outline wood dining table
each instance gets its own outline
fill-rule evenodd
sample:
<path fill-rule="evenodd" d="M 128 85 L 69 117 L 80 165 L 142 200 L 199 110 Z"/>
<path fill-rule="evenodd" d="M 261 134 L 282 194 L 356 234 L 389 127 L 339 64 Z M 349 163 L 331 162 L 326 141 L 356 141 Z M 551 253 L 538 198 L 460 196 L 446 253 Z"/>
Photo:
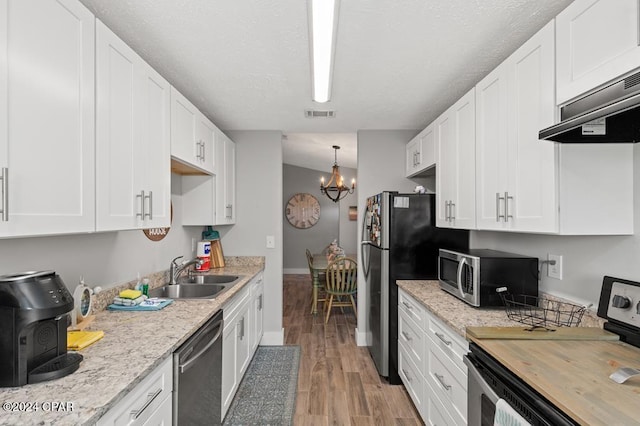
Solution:
<path fill-rule="evenodd" d="M 325 274 L 330 261 L 327 254 L 323 253 L 317 253 L 312 255 L 312 289 L 313 295 L 312 310 L 312 314 L 317 314 L 318 308 L 317 310 L 319 290 L 324 287 L 324 282 L 321 281 L 320 276 Z M 357 255 L 355 254 L 348 254 L 345 256 L 355 260 Z"/>

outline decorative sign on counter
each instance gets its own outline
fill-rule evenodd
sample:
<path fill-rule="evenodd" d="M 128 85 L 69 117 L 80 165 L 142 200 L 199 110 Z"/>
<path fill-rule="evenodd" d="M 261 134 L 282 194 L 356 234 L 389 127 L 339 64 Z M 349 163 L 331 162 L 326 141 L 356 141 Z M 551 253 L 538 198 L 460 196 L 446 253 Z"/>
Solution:
<path fill-rule="evenodd" d="M 142 230 L 145 235 L 149 240 L 154 241 L 159 241 L 165 238 L 170 230 L 170 227 L 160 227 L 156 228 L 151 228 Z M 172 223 L 173 217 L 173 206 L 171 202 L 170 211 L 170 223 Z"/>

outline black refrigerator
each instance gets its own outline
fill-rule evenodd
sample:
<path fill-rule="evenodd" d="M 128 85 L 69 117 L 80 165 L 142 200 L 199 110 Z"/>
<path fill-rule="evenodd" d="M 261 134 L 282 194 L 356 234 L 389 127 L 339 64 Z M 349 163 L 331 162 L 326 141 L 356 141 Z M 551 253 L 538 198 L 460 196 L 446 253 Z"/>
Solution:
<path fill-rule="evenodd" d="M 387 378 L 390 384 L 401 384 L 398 372 L 398 288 L 395 280 L 426 279 L 438 279 L 438 252 L 441 247 L 458 251 L 467 251 L 469 244 L 469 232 L 465 230 L 439 228 L 435 226 L 436 215 L 435 194 L 403 194 L 386 191 L 368 198 L 362 226 L 361 257 L 362 268 L 366 281 L 367 345 L 380 375 Z"/>

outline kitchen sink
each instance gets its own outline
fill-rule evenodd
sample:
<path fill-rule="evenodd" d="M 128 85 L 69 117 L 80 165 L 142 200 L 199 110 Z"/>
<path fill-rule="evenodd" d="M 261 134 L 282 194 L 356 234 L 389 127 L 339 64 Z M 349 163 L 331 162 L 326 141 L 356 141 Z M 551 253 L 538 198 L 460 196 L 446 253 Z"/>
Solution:
<path fill-rule="evenodd" d="M 178 284 L 229 284 L 234 283 L 241 277 L 237 275 L 193 275 L 191 276 L 183 276 L 177 279 Z"/>
<path fill-rule="evenodd" d="M 158 297 L 176 299 L 183 299 L 214 298 L 222 293 L 230 287 L 229 285 L 213 284 L 176 284 L 174 285 L 165 285 L 165 286 L 149 290 L 149 297 Z"/>
<path fill-rule="evenodd" d="M 194 275 L 192 276 L 183 276 L 178 279 L 178 283 L 174 285 L 167 285 L 149 290 L 149 297 L 159 297 L 175 299 L 212 299 L 218 296 L 234 285 L 243 276 L 233 275 Z"/>

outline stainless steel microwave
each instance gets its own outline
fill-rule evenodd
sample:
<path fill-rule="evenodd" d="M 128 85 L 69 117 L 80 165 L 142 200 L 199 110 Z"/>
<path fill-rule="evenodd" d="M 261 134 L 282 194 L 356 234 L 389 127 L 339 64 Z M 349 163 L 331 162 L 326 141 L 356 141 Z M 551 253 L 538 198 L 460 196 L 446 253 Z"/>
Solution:
<path fill-rule="evenodd" d="M 506 287 L 509 293 L 516 295 L 538 296 L 538 258 L 488 249 L 471 249 L 463 253 L 443 249 L 439 249 L 438 275 L 441 288 L 458 298 L 475 307 L 489 307 L 504 306 L 496 288 Z"/>

